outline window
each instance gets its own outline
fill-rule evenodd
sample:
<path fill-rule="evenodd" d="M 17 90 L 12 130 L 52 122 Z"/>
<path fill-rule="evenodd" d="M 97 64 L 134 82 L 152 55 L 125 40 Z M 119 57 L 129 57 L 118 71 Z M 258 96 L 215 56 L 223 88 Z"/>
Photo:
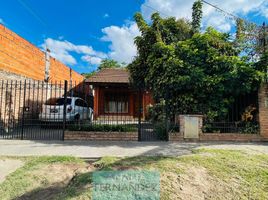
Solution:
<path fill-rule="evenodd" d="M 129 95 L 125 93 L 116 94 L 112 93 L 106 93 L 105 96 L 105 113 L 128 113 L 128 105 Z"/>
<path fill-rule="evenodd" d="M 84 107 L 88 107 L 87 103 L 83 100 L 81 99 L 77 99 L 75 102 L 75 106 Z"/>
<path fill-rule="evenodd" d="M 56 105 L 60 106 L 64 105 L 64 98 L 57 98 L 59 99 L 55 98 L 51 98 L 47 100 L 45 104 L 46 105 Z M 67 105 L 70 105 L 72 101 L 72 99 L 71 98 L 67 98 Z"/>

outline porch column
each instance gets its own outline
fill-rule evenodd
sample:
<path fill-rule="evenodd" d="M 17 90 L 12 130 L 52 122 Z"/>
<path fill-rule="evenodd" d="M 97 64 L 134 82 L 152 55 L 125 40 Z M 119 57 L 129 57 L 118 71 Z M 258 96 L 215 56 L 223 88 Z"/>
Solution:
<path fill-rule="evenodd" d="M 130 92 L 129 97 L 129 112 L 130 116 L 134 118 L 134 96 L 133 92 Z"/>
<path fill-rule="evenodd" d="M 146 105 L 146 101 L 145 103 L 146 99 L 146 93 L 144 90 L 142 93 L 142 117 L 143 121 L 145 119 Z"/>
<path fill-rule="evenodd" d="M 268 141 L 268 85 L 267 83 L 263 83 L 260 88 L 258 93 L 259 113 L 259 120 L 260 130 L 260 134 L 263 140 Z"/>
<path fill-rule="evenodd" d="M 96 86 L 94 88 L 94 119 L 98 119 L 97 118 L 99 115 L 99 88 L 100 87 Z"/>

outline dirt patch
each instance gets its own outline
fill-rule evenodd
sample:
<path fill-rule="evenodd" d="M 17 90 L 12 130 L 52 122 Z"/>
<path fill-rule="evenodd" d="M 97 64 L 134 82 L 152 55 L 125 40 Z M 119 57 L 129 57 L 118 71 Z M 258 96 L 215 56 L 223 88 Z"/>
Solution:
<path fill-rule="evenodd" d="M 69 184 L 68 183 L 76 173 L 77 170 L 82 167 L 81 165 L 73 164 L 52 164 L 43 167 L 40 169 L 33 171 L 32 170 L 32 175 L 36 178 L 41 180 L 45 180 L 45 179 L 49 181 L 48 184 L 51 185 L 56 184 L 59 186 L 63 186 L 67 184 Z"/>
<path fill-rule="evenodd" d="M 30 175 L 33 176 L 36 181 L 34 187 L 27 193 L 26 193 L 18 198 L 16 199 L 39 199 L 41 198 L 45 200 L 48 199 L 52 199 L 59 194 L 71 183 L 74 178 L 82 173 L 84 173 L 92 171 L 92 168 L 86 165 L 82 164 L 49 164 L 51 165 L 46 165 L 32 171 Z"/>
<path fill-rule="evenodd" d="M 166 198 L 174 200 L 180 199 L 183 200 L 185 199 L 190 200 L 225 199 L 237 199 L 235 198 L 238 194 L 238 190 L 239 184 L 235 182 L 227 183 L 213 176 L 209 175 L 206 169 L 200 166 L 201 167 L 191 167 L 185 170 L 185 173 L 181 174 L 174 173 L 170 172 L 163 173 L 160 180 L 165 184 L 162 184 L 163 188 L 162 193 L 164 199 Z"/>
<path fill-rule="evenodd" d="M 6 176 L 13 172 L 17 169 L 23 166 L 24 163 L 20 160 L 10 159 L 4 159 L 0 160 L 0 183 L 1 183 L 5 180 Z"/>
<path fill-rule="evenodd" d="M 187 175 L 182 176 L 179 180 L 180 180 L 181 184 L 179 184 L 180 186 L 180 192 L 179 194 L 182 199 L 186 199 L 186 198 L 190 200 L 195 199 L 205 199 L 205 197 L 210 189 L 211 185 L 210 184 L 210 178 L 208 174 L 207 173 L 206 169 L 199 167 L 201 168 L 196 168 L 192 167 L 187 171 Z"/>

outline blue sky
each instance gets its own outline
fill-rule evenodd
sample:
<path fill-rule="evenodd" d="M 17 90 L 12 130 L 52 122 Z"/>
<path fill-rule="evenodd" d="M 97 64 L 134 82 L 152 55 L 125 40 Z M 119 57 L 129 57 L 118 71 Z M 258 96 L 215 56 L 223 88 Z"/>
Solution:
<path fill-rule="evenodd" d="M 133 42 L 133 38 L 139 34 L 138 29 L 132 18 L 135 12 L 141 12 L 148 21 L 151 14 L 156 9 L 168 16 L 191 18 L 191 7 L 194 0 L 112 0 L 48 0 L 44 1 L 36 0 L 0 0 L 0 22 L 18 34 L 37 46 L 43 49 L 48 46 L 51 51 L 51 55 L 79 72 L 88 72 L 96 69 L 101 60 L 107 58 L 111 58 L 121 62 L 129 63 L 136 54 L 136 48 Z M 227 11 L 234 14 L 260 24 L 264 21 L 268 21 L 268 4 L 266 0 L 207 0 L 210 2 L 217 5 Z M 228 19 L 211 7 L 204 5 L 203 27 L 213 26 L 219 30 L 227 32 L 233 30 L 234 22 Z"/>

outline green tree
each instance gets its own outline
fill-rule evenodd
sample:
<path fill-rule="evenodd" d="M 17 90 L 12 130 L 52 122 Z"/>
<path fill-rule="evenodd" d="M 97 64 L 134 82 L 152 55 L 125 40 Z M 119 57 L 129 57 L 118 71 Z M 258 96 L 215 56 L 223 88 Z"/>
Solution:
<path fill-rule="evenodd" d="M 95 74 L 96 72 L 97 71 L 93 71 L 89 73 L 82 73 L 81 75 L 85 77 L 85 78 L 89 78 Z"/>
<path fill-rule="evenodd" d="M 256 69 L 257 70 L 258 70 L 264 73 L 263 80 L 264 81 L 268 81 L 268 51 L 266 51 L 261 57 L 259 61 L 254 64 L 256 65 L 254 65 Z"/>
<path fill-rule="evenodd" d="M 141 87 L 149 88 L 152 92 L 156 102 L 160 102 L 164 100 L 172 112 L 184 114 L 194 114 L 201 113 L 206 115 L 208 119 L 222 118 L 227 114 L 229 105 L 233 102 L 234 96 L 246 93 L 251 91 L 257 89 L 263 75 L 262 71 L 257 70 L 252 64 L 247 62 L 242 58 L 238 56 L 238 52 L 233 43 L 230 41 L 229 34 L 218 32 L 212 28 L 208 28 L 205 33 L 196 33 L 191 37 L 188 35 L 191 31 L 191 26 L 187 26 L 183 20 L 179 22 L 173 18 L 162 20 L 158 14 L 152 14 L 152 24 L 148 25 L 143 19 L 141 15 L 137 14 L 135 18 L 142 35 L 137 37 L 135 41 L 138 49 L 138 54 L 134 61 L 128 66 L 129 68 L 134 85 Z M 186 28 L 183 32 L 174 31 L 182 27 L 182 21 Z M 167 21 L 170 23 L 166 26 Z"/>
<path fill-rule="evenodd" d="M 234 42 L 237 49 L 244 58 L 251 61 L 256 62 L 267 52 L 268 48 L 268 28 L 264 22 L 262 26 L 259 26 L 254 23 L 246 21 L 242 19 L 237 19 L 236 22 L 236 37 Z"/>
<path fill-rule="evenodd" d="M 242 19 L 237 19 L 236 22 L 236 36 L 234 42 L 234 44 L 239 54 L 241 54 L 245 59 L 254 61 L 258 56 L 259 55 L 258 44 L 258 37 L 259 33 L 258 28 L 255 24 L 247 22 Z"/>
<path fill-rule="evenodd" d="M 86 78 L 88 78 L 96 74 L 96 72 L 106 68 L 118 68 L 125 67 L 126 65 L 125 63 L 121 63 L 121 64 L 118 62 L 112 59 L 106 59 L 102 60 L 100 64 L 97 69 L 98 70 L 93 71 L 89 73 L 82 73 L 82 75 Z"/>
<path fill-rule="evenodd" d="M 135 43 L 137 47 L 138 51 L 138 55 L 130 65 L 127 66 L 131 74 L 132 83 L 137 87 L 142 88 L 146 87 L 145 81 L 150 69 L 149 67 L 152 63 L 148 63 L 148 57 L 155 51 L 154 44 L 157 42 L 161 42 L 169 45 L 175 42 L 185 40 L 191 37 L 191 26 L 190 22 L 186 21 L 185 19 L 181 19 L 177 20 L 173 17 L 165 19 L 162 19 L 158 13 L 154 13 L 151 18 L 153 23 L 150 25 L 147 24 L 140 13 L 136 13 L 134 17 L 137 24 L 142 35 L 135 38 Z"/>
<path fill-rule="evenodd" d="M 202 13 L 203 15 L 202 8 L 203 5 L 201 0 L 196 0 L 198 1 L 195 1 L 192 7 L 192 30 L 193 34 L 195 33 L 199 33 L 201 29 Z"/>
<path fill-rule="evenodd" d="M 107 68 L 119 68 L 123 66 L 118 62 L 112 59 L 103 59 L 101 62 L 101 63 L 98 68 L 98 70 L 101 70 Z"/>
<path fill-rule="evenodd" d="M 240 39 L 241 40 L 244 39 L 245 35 L 245 23 L 242 19 L 238 18 L 236 21 L 236 40 L 238 43 Z"/>

